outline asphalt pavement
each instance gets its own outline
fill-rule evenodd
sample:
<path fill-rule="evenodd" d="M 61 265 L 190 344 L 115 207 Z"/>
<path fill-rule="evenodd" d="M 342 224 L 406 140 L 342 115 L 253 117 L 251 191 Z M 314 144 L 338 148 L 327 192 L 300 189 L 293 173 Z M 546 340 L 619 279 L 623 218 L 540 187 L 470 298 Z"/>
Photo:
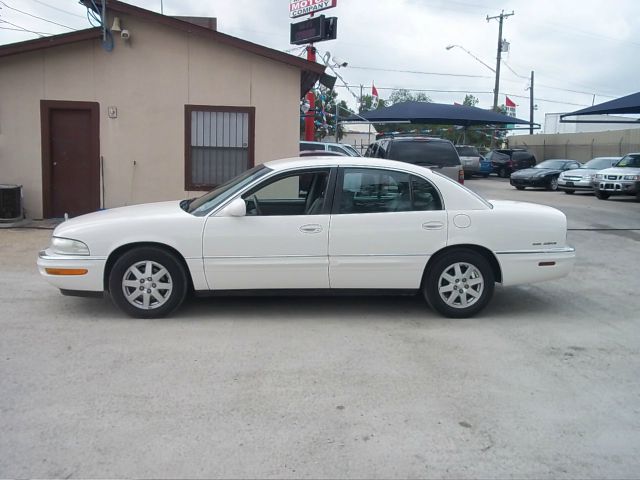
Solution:
<path fill-rule="evenodd" d="M 503 179 L 469 179 L 467 186 L 491 198 L 519 199 L 556 206 L 569 215 L 569 242 L 578 248 L 576 270 L 566 279 L 519 287 L 497 288 L 491 304 L 475 319 L 447 320 L 430 311 L 419 297 L 261 298 L 192 299 L 173 317 L 160 320 L 135 320 L 123 316 L 108 300 L 64 297 L 39 278 L 35 265 L 37 251 L 48 243 L 49 231 L 29 229 L 0 230 L 0 478 L 142 477 L 160 478 L 637 478 L 640 467 L 640 308 L 638 285 L 640 238 L 640 204 L 624 199 L 603 201 L 587 195 L 513 189 Z"/>

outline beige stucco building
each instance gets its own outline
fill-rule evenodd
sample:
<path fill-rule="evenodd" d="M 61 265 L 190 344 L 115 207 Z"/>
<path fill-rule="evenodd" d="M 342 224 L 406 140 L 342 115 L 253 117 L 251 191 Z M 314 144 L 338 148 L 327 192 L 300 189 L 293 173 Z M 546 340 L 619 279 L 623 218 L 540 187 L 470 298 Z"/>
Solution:
<path fill-rule="evenodd" d="M 101 28 L 89 29 L 0 47 L 0 183 L 23 184 L 25 214 L 31 218 L 53 217 L 137 203 L 195 196 L 253 165 L 276 158 L 290 156 L 298 153 L 299 127 L 299 98 L 323 73 L 323 66 L 215 31 L 190 20 L 168 17 L 113 0 L 107 3 L 108 27 L 117 16 L 121 27 L 129 32 L 126 40 L 119 31 L 111 31 L 113 49 L 104 48 Z"/>

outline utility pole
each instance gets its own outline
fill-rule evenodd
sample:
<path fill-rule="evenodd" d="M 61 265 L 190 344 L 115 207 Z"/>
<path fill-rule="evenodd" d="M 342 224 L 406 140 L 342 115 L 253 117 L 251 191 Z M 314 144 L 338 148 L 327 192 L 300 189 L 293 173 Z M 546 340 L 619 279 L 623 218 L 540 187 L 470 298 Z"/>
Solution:
<path fill-rule="evenodd" d="M 534 117 L 534 71 L 531 71 L 530 86 L 530 125 L 529 132 L 530 130 L 530 135 L 533 135 Z"/>
<path fill-rule="evenodd" d="M 513 11 L 509 14 L 504 14 L 503 9 L 500 14 L 501 15 L 490 17 L 487 15 L 486 19 L 488 23 L 491 19 L 499 19 L 499 30 L 497 48 L 497 59 L 495 73 L 495 82 L 493 104 L 493 111 L 498 112 L 498 100 L 499 90 L 500 70 L 501 62 L 502 42 L 503 20 L 508 17 L 514 15 Z M 496 138 L 495 140 L 497 130 L 494 130 L 491 141 L 491 148 L 495 145 Z"/>
<path fill-rule="evenodd" d="M 363 86 L 364 85 L 360 84 L 360 96 L 359 109 L 358 113 L 362 113 L 363 107 Z"/>
<path fill-rule="evenodd" d="M 315 141 L 315 95 L 312 88 L 307 94 L 307 101 L 309 104 L 309 110 L 305 116 L 305 141 Z M 312 62 L 316 62 L 316 48 L 311 44 L 306 47 L 307 49 L 307 60 Z"/>
<path fill-rule="evenodd" d="M 496 73 L 495 80 L 494 94 L 493 105 L 493 110 L 497 112 L 498 100 L 501 62 L 502 42 L 503 20 L 508 17 L 514 15 L 513 11 L 509 14 L 504 14 L 504 11 L 501 11 L 501 15 L 490 17 L 487 15 L 486 19 L 488 23 L 492 19 L 499 19 L 499 28 L 497 48 L 497 57 L 495 73 Z"/>

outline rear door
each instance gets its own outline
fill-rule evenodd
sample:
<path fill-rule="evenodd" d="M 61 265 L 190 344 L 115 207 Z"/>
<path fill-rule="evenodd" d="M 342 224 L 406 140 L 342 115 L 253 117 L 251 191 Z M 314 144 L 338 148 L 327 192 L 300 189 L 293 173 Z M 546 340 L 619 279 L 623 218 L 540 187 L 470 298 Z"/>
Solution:
<path fill-rule="evenodd" d="M 354 288 L 381 289 L 414 289 L 419 287 L 424 269 L 430 255 L 447 244 L 447 216 L 437 189 L 427 180 L 405 172 L 386 169 L 366 168 L 340 168 L 333 205 L 329 238 L 329 271 L 331 288 L 342 289 Z"/>

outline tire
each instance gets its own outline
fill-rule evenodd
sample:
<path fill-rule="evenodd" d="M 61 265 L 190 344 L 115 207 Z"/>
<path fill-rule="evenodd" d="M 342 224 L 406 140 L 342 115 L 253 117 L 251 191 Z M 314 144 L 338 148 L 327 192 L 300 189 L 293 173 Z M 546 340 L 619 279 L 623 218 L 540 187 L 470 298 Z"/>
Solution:
<path fill-rule="evenodd" d="M 558 177 L 552 177 L 549 181 L 546 187 L 547 190 L 552 191 L 556 191 L 558 188 Z"/>
<path fill-rule="evenodd" d="M 445 253 L 435 259 L 434 263 L 429 265 L 424 277 L 422 291 L 425 298 L 431 307 L 442 315 L 451 318 L 466 318 L 474 315 L 485 307 L 493 295 L 495 280 L 493 271 L 488 261 L 481 255 L 472 250 L 464 249 L 456 249 Z M 455 285 L 462 286 L 457 293 L 454 290 Z M 471 281 L 475 282 L 471 285 Z"/>
<path fill-rule="evenodd" d="M 488 178 L 489 176 L 489 174 L 483 174 L 482 177 L 484 178 Z"/>
<path fill-rule="evenodd" d="M 115 305 L 130 316 L 138 318 L 157 318 L 165 316 L 176 310 L 184 301 L 188 288 L 188 283 L 185 269 L 179 260 L 172 254 L 158 247 L 139 247 L 124 253 L 115 263 L 109 275 L 109 289 L 110 295 Z"/>
<path fill-rule="evenodd" d="M 573 194 L 576 192 L 573 190 L 564 190 L 565 194 Z"/>
<path fill-rule="evenodd" d="M 523 186 L 516 186 L 514 187 L 518 190 L 523 190 L 526 188 Z"/>
<path fill-rule="evenodd" d="M 500 167 L 498 171 L 498 176 L 501 178 L 508 178 L 509 176 L 507 169 L 504 167 Z"/>
<path fill-rule="evenodd" d="M 596 197 L 601 200 L 607 200 L 610 196 L 610 194 L 596 190 L 595 193 Z"/>

